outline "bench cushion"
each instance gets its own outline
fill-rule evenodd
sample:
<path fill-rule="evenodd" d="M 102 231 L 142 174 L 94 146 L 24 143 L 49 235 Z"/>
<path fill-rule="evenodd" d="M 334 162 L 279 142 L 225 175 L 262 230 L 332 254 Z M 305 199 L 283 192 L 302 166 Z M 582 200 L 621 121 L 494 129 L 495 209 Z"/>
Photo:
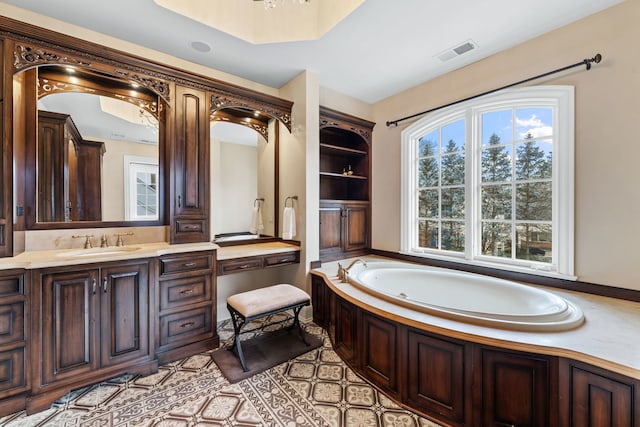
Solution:
<path fill-rule="evenodd" d="M 256 316 L 290 306 L 298 304 L 308 303 L 310 299 L 308 294 L 295 286 L 288 284 L 278 284 L 262 288 L 232 295 L 227 298 L 227 304 L 234 309 L 244 317 L 247 318 Z"/>

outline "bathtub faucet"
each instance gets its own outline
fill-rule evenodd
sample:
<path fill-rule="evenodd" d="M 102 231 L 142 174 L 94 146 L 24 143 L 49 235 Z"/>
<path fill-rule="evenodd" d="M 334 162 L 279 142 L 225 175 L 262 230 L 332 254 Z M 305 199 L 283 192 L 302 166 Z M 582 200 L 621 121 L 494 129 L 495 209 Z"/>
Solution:
<path fill-rule="evenodd" d="M 340 263 L 338 263 L 338 277 L 342 282 L 346 282 L 348 278 L 349 271 L 355 264 L 359 262 L 363 264 L 365 268 L 366 266 L 367 268 L 367 264 L 364 260 L 360 259 L 357 259 L 353 261 L 345 268 L 344 269 Z"/>

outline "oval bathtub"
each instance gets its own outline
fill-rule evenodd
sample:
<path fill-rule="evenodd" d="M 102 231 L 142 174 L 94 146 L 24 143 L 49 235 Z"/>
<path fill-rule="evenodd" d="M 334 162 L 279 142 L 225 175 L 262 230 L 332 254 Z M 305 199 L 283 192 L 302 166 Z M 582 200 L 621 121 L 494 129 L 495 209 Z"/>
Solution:
<path fill-rule="evenodd" d="M 440 268 L 390 262 L 370 262 L 367 266 L 357 265 L 350 270 L 349 282 L 370 293 L 391 301 L 431 314 L 456 320 L 500 328 L 525 331 L 560 331 L 575 328 L 583 323 L 584 317 L 581 309 L 568 301 L 548 291 L 506 280 L 475 274 Z"/>

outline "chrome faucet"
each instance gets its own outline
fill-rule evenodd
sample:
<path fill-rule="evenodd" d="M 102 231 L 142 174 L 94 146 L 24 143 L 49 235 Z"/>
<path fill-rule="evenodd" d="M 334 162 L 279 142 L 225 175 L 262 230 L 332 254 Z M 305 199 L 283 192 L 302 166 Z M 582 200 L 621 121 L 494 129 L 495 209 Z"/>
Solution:
<path fill-rule="evenodd" d="M 87 249 L 94 247 L 92 245 L 91 238 L 94 236 L 92 235 L 72 235 L 72 238 L 85 238 L 84 248 Z"/>
<path fill-rule="evenodd" d="M 340 281 L 344 282 L 348 281 L 349 272 L 352 267 L 359 262 L 363 264 L 366 269 L 367 265 L 366 261 L 363 260 L 359 258 L 350 263 L 345 269 L 339 262 L 338 264 L 338 277 Z"/>

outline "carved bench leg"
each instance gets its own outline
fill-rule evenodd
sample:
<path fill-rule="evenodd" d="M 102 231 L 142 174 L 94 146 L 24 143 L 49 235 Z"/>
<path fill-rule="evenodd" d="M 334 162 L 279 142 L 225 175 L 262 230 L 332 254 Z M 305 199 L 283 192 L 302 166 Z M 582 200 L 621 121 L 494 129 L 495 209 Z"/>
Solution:
<path fill-rule="evenodd" d="M 241 328 L 244 326 L 246 319 L 239 314 L 236 310 L 229 306 L 227 306 L 230 313 L 234 329 L 234 341 L 232 345 L 228 350 L 233 352 L 234 348 L 235 349 L 243 370 L 244 372 L 248 371 L 244 357 L 241 345 L 241 338 L 240 340 Z"/>
<path fill-rule="evenodd" d="M 290 328 L 291 329 L 292 329 L 297 326 L 301 339 L 306 346 L 310 345 L 306 339 L 306 337 L 299 320 L 299 316 L 300 312 L 304 305 L 300 305 L 298 306 L 293 308 L 294 315 L 294 319 L 293 323 Z"/>

